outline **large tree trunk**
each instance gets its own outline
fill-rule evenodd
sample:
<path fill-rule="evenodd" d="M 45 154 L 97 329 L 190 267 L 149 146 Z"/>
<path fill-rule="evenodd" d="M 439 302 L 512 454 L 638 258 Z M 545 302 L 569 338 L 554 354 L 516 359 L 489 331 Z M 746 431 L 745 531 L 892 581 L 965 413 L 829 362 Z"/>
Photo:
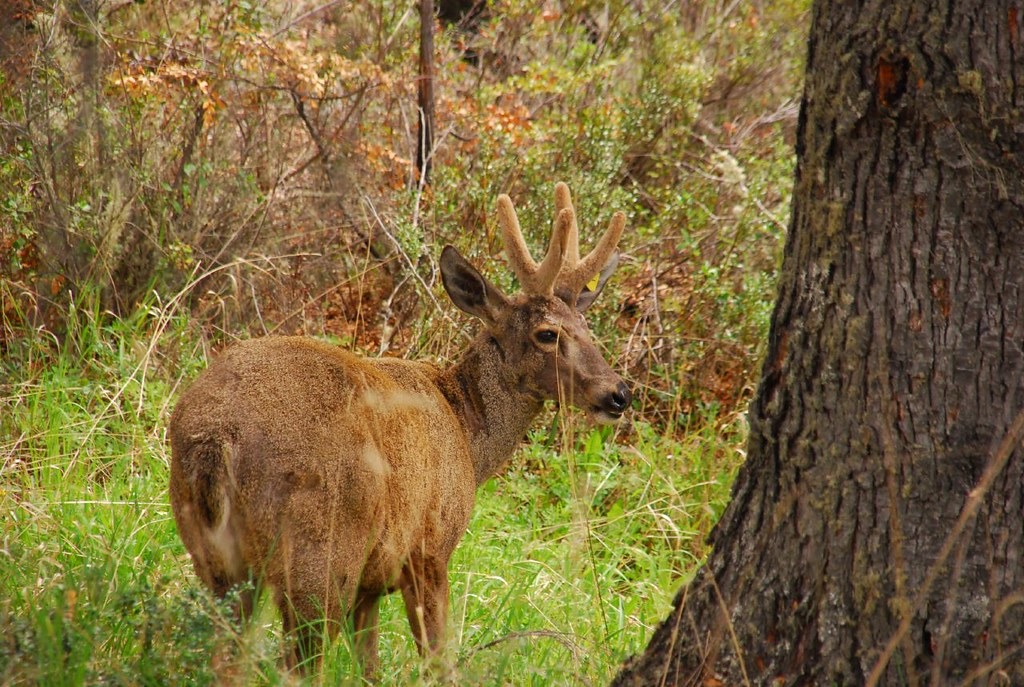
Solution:
<path fill-rule="evenodd" d="M 705 684 L 836 685 L 891 684 L 1024 684 L 1024 462 L 1017 414 L 1024 406 L 1024 57 L 1021 3 L 1008 0 L 889 0 L 869 3 L 817 0 L 812 15 L 806 84 L 798 133 L 793 213 L 761 384 L 751 408 L 748 458 L 735 483 L 731 504 L 711 537 L 715 548 L 706 565 L 676 599 L 676 609 L 656 631 L 646 653 L 629 661 L 616 685 Z M 1009 431 L 1007 450 L 997 450 Z"/>

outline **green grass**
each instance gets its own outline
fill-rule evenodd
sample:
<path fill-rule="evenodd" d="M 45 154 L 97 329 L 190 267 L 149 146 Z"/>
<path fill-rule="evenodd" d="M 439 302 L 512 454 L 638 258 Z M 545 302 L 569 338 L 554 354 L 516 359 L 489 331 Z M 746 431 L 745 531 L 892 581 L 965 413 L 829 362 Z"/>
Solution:
<path fill-rule="evenodd" d="M 235 641 L 226 604 L 212 600 L 199 583 L 176 532 L 167 497 L 169 451 L 163 434 L 176 391 L 203 364 L 183 324 L 145 309 L 133 318 L 101 326 L 95 313 L 81 313 L 80 325 L 57 351 L 45 341 L 35 342 L 35 354 L 5 363 L 0 423 L 0 684 L 210 684 L 217 679 L 212 658 L 236 642 L 238 658 L 229 669 L 241 684 L 281 684 L 279 621 L 268 603 L 248 633 Z M 504 474 L 481 487 L 473 520 L 451 563 L 450 664 L 457 683 L 489 685 L 601 684 L 611 679 L 623 658 L 643 648 L 652 626 L 666 614 L 674 592 L 704 556 L 703 538 L 724 505 L 744 434 L 741 423 L 712 416 L 677 438 L 667 439 L 648 426 L 635 426 L 618 438 L 608 429 L 593 430 L 572 414 L 542 422 Z M 414 649 L 399 595 L 382 604 L 382 684 L 429 682 Z M 355 680 L 348 640 L 342 637 L 328 652 L 321 679 L 325 685 Z"/>
<path fill-rule="evenodd" d="M 0 684 L 292 684 L 279 669 L 280 623 L 269 603 L 241 637 L 232 632 L 228 603 L 213 601 L 195 577 L 168 510 L 166 422 L 182 387 L 205 366 L 208 350 L 236 336 L 311 331 L 360 350 L 456 356 L 466 320 L 453 315 L 439 287 L 433 246 L 454 243 L 503 288 L 512 288 L 491 209 L 498 193 L 511 193 L 532 246 L 541 246 L 551 223 L 554 181 L 569 181 L 588 246 L 614 209 L 628 212 L 622 264 L 601 303 L 588 314 L 596 338 L 635 387 L 633 426 L 595 431 L 574 414 L 545 416 L 504 474 L 482 486 L 472 522 L 450 565 L 452 683 L 488 685 L 605 684 L 627 656 L 642 649 L 675 593 L 706 556 L 705 537 L 724 507 L 746 436 L 742 415 L 764 347 L 790 193 L 796 111 L 809 0 L 768 3 L 683 3 L 672 13 L 653 3 L 560 3 L 557 17 L 524 0 L 492 0 L 491 18 L 476 37 L 448 29 L 436 36 L 439 145 L 431 188 L 419 189 L 412 168 L 418 24 L 408 3 L 194 3 L 172 0 L 120 5 L 84 21 L 81 3 L 61 1 L 24 19 L 19 51 L 25 71 L 0 78 L 0 380 Z M 382 607 L 381 683 L 399 685 L 431 681 L 416 654 L 399 597 Z M 322 684 L 356 682 L 348 637 L 341 637 L 325 657 Z M 478 69 L 463 59 L 463 40 L 482 58 Z"/>

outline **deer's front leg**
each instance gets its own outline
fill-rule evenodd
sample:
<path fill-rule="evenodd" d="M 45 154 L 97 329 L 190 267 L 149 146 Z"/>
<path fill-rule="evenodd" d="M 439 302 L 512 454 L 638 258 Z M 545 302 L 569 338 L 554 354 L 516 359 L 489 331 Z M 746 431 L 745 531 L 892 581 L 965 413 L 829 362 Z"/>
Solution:
<path fill-rule="evenodd" d="M 418 649 L 422 655 L 438 654 L 444 643 L 447 617 L 449 588 L 447 574 L 447 562 L 417 556 L 407 563 L 403 572 L 401 583 L 401 590 L 407 614 Z"/>

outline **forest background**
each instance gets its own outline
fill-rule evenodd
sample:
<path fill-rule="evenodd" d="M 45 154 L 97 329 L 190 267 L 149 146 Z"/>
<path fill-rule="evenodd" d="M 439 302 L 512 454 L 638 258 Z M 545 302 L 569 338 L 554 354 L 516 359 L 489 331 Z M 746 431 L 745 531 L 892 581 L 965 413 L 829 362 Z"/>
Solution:
<path fill-rule="evenodd" d="M 603 684 L 612 678 L 624 658 L 639 651 L 706 553 L 704 539 L 724 507 L 746 440 L 745 413 L 762 357 L 789 207 L 796 119 L 806 41 L 807 0 L 768 2 L 490 2 L 478 13 L 438 23 L 435 44 L 436 139 L 429 186 L 416 173 L 419 14 L 413 3 L 234 2 L 19 0 L 0 9 L 0 596 L 0 682 L 7 684 L 172 684 L 215 680 L 211 658 L 231 614 L 202 591 L 176 533 L 167 501 L 167 418 L 182 387 L 230 341 L 265 334 L 311 334 L 363 353 L 453 361 L 476 326 L 450 306 L 439 284 L 439 247 L 452 242 L 506 290 L 513 289 L 492 210 L 498 193 L 511 194 L 535 254 L 549 233 L 555 180 L 572 188 L 586 245 L 619 209 L 629 216 L 619 271 L 587 318 L 609 360 L 631 380 L 636 398 L 631 423 L 595 430 L 570 411 L 546 414 L 506 473 L 481 488 L 473 521 L 451 564 L 453 661 L 467 684 Z M 399 599 L 382 605 L 382 682 L 396 685 L 422 679 Z M 241 637 L 240 681 L 281 682 L 277 620 L 268 608 L 259 623 L 275 629 Z M 340 641 L 324 663 L 327 680 L 354 676 L 348 642 Z"/>

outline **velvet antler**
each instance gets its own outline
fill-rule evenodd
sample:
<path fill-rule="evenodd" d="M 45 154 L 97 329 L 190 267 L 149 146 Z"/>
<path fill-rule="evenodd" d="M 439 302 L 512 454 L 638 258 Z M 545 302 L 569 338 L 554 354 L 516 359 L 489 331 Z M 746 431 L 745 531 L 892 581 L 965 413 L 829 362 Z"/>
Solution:
<path fill-rule="evenodd" d="M 559 182 L 555 189 L 556 210 L 560 218 L 567 210 L 573 218 L 569 229 L 568 246 L 555 285 L 555 289 L 574 298 L 580 294 L 591 280 L 613 259 L 617 245 L 625 226 L 625 214 L 617 211 L 610 220 L 608 228 L 596 245 L 584 258 L 580 259 L 578 228 L 569 188 L 566 184 Z"/>
<path fill-rule="evenodd" d="M 556 292 L 571 302 L 581 293 L 594 276 L 610 263 L 625 225 L 625 214 L 617 211 L 611 220 L 608 229 L 591 252 L 580 259 L 578 227 L 568 185 L 558 182 L 555 189 L 556 219 L 548 251 L 539 266 L 533 259 L 525 243 L 517 216 L 510 197 L 504 194 L 499 196 L 497 207 L 505 248 L 513 270 L 520 281 L 524 292 L 533 295 L 552 295 Z"/>

